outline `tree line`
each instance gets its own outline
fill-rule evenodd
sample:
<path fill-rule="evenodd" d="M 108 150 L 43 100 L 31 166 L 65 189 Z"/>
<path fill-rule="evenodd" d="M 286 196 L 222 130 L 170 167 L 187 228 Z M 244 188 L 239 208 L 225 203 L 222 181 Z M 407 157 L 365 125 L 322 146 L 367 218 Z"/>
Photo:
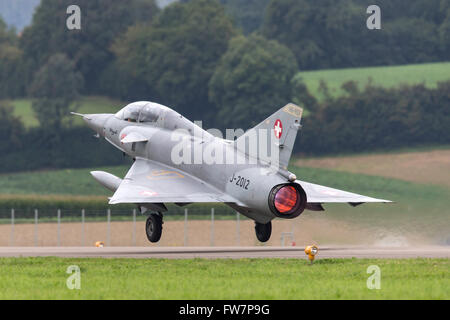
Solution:
<path fill-rule="evenodd" d="M 401 147 L 446 144 L 450 143 L 450 81 L 439 83 L 436 88 L 427 88 L 422 84 L 408 86 L 404 85 L 394 88 L 385 88 L 369 84 L 362 90 L 358 89 L 357 85 L 351 81 L 341 85 L 347 94 L 341 97 L 334 98 L 327 94 L 325 101 L 316 104 L 316 110 L 303 120 L 303 128 L 300 135 L 300 142 L 296 144 L 296 151 L 308 154 L 325 154 L 363 152 L 373 150 L 391 150 Z"/>
<path fill-rule="evenodd" d="M 450 87 L 450 81 L 438 83 L 437 88 L 427 88 L 423 84 L 390 88 L 377 87 L 369 84 L 362 90 L 357 87 L 355 83 L 349 82 L 342 85 L 347 95 L 335 98 L 330 95 L 319 103 L 314 97 L 310 97 L 315 110 L 302 119 L 302 129 L 295 147 L 295 152 L 311 155 L 362 152 L 373 150 L 390 150 L 403 147 L 450 143 Z M 82 127 L 74 127 L 63 130 L 56 134 L 37 128 L 25 130 L 19 119 L 11 115 L 11 108 L 0 106 L 0 151 L 2 162 L 0 172 L 31 170 L 46 168 L 84 167 L 123 164 L 129 161 L 103 140 L 94 139 L 91 132 Z"/>
<path fill-rule="evenodd" d="M 289 47 L 293 51 L 302 70 L 407 64 L 449 60 L 450 56 L 450 2 L 446 0 L 379 0 L 375 1 L 367 0 L 319 0 L 315 1 L 303 0 L 274 0 L 269 3 L 262 28 L 262 34 L 271 39 L 275 39 Z M 369 30 L 366 26 L 366 20 L 369 16 L 366 12 L 368 5 L 377 4 L 381 10 L 381 30 Z"/>
<path fill-rule="evenodd" d="M 299 103 L 310 112 L 305 121 L 305 132 L 298 147 L 316 153 L 349 151 L 448 140 L 446 133 L 432 134 L 436 128 L 446 130 L 441 126 L 433 126 L 433 130 L 420 133 L 412 127 L 412 115 L 440 123 L 449 116 L 435 105 L 444 102 L 448 86 L 442 85 L 436 89 L 415 86 L 390 89 L 369 87 L 362 91 L 347 83 L 347 96 L 319 102 L 309 93 L 303 83 L 292 79 L 299 70 L 441 61 L 448 60 L 450 49 L 450 3 L 443 0 L 415 0 L 377 1 L 382 10 L 382 30 L 368 30 L 365 23 L 368 0 L 321 0 L 313 2 L 306 0 L 185 0 L 160 10 L 153 0 L 78 0 L 82 15 L 82 30 L 66 29 L 66 8 L 73 2 L 69 0 L 43 0 L 34 15 L 32 24 L 18 36 L 0 20 L 0 100 L 27 96 L 33 99 L 33 110 L 42 126 L 27 131 L 8 107 L 0 107 L 9 141 L 0 143 L 0 149 L 7 150 L 9 166 L 3 168 L 31 169 L 41 167 L 86 166 L 99 163 L 112 164 L 120 161 L 106 153 L 98 159 L 73 161 L 76 147 L 66 151 L 64 143 L 84 134 L 78 128 L 73 128 L 65 116 L 70 105 L 81 95 L 106 95 L 127 101 L 150 100 L 167 105 L 193 120 L 202 119 L 206 127 L 226 128 L 233 127 L 249 128 L 289 101 Z M 50 150 L 53 154 L 34 165 L 22 163 L 19 159 L 23 143 L 33 141 L 30 157 L 46 157 L 38 150 Z M 410 122 L 397 119 L 404 111 L 405 98 L 413 106 L 418 96 L 431 112 L 416 108 L 407 118 Z M 396 99 L 390 109 L 375 101 L 383 101 L 385 93 Z M 371 107 L 390 120 L 383 123 L 372 117 Z M 359 130 L 371 130 L 364 140 Z M 378 136 L 379 128 L 383 128 L 386 137 Z M 83 140 L 89 150 L 93 144 Z M 435 98 L 426 101 L 426 94 Z"/>
<path fill-rule="evenodd" d="M 239 106 L 245 95 L 264 103 L 266 94 L 280 95 L 265 74 L 275 74 L 276 68 L 282 67 L 278 78 L 287 78 L 299 70 L 416 63 L 448 60 L 450 56 L 450 3 L 446 0 L 378 0 L 382 15 L 382 30 L 367 30 L 366 25 L 368 0 L 320 0 L 313 2 L 305 0 L 184 0 L 160 10 L 153 0 L 78 0 L 83 20 L 81 30 L 66 30 L 66 8 L 73 3 L 69 0 L 43 0 L 34 15 L 32 23 L 18 38 L 0 22 L 0 99 L 28 96 L 33 97 L 36 92 L 29 89 L 34 80 L 39 81 L 39 71 L 58 55 L 64 55 L 83 79 L 78 89 L 81 94 L 101 94 L 126 100 L 154 100 L 170 106 L 192 118 L 206 115 L 211 125 L 216 125 L 218 113 L 224 113 L 222 100 Z M 227 75 L 220 74 L 225 70 L 227 74 L 241 75 L 233 80 L 240 93 L 235 95 L 235 101 L 218 94 L 219 76 L 229 87 Z M 266 63 L 269 59 L 276 60 L 280 50 L 294 56 L 296 65 L 289 59 L 275 63 Z M 256 82 L 260 89 L 244 90 Z M 235 64 L 228 64 L 232 54 L 240 54 L 234 58 Z M 56 76 L 61 80 L 71 74 L 61 73 Z M 283 94 L 284 101 L 290 100 L 292 93 Z M 249 63 L 256 74 L 246 73 Z M 270 111 L 262 104 L 260 114 Z M 251 95 L 262 95 L 259 100 Z M 272 90 L 267 93 L 266 85 Z M 272 108 L 278 105 L 275 100 Z"/>

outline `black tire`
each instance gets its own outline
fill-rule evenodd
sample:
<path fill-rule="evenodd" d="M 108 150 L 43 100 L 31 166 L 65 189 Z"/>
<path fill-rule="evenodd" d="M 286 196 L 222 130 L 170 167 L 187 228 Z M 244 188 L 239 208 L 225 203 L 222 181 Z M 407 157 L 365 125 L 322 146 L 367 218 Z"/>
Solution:
<path fill-rule="evenodd" d="M 261 242 L 266 242 L 270 239 L 272 230 L 272 226 L 271 222 L 269 222 L 265 224 L 263 224 L 255 222 L 255 231 L 257 239 Z"/>
<path fill-rule="evenodd" d="M 162 218 L 160 215 L 156 214 L 149 214 L 151 215 L 147 218 L 146 225 L 146 233 L 147 237 L 150 242 L 155 243 L 159 241 L 161 237 L 162 233 Z"/>

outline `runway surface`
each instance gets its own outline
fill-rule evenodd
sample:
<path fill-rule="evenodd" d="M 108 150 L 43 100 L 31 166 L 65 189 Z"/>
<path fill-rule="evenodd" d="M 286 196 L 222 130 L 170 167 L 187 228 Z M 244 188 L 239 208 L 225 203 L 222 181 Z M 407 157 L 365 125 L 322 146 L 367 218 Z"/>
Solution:
<path fill-rule="evenodd" d="M 300 247 L 105 247 L 101 248 L 91 247 L 0 247 L 0 257 L 43 257 L 47 256 L 66 257 L 91 257 L 114 258 L 168 258 L 179 259 L 202 258 L 305 258 L 304 248 Z M 419 258 L 450 258 L 450 247 L 441 247 L 437 246 L 423 247 L 361 247 L 363 246 L 333 247 L 327 247 L 319 248 L 319 252 L 315 259 L 332 258 Z"/>

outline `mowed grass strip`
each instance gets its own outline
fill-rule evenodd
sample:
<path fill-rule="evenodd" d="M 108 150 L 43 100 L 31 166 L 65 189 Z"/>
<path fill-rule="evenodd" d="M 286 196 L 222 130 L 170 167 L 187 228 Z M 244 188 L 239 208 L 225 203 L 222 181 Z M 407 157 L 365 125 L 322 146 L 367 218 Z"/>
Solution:
<path fill-rule="evenodd" d="M 345 93 L 341 88 L 342 84 L 351 80 L 356 82 L 361 90 L 368 83 L 370 78 L 373 84 L 388 88 L 397 86 L 401 84 L 413 85 L 414 84 L 424 83 L 428 88 L 435 88 L 438 82 L 446 81 L 450 79 L 450 62 L 444 62 L 440 63 L 434 63 L 407 65 L 358 68 L 337 69 L 329 70 L 307 71 L 298 73 L 295 77 L 301 77 L 311 93 L 318 98 L 323 98 L 319 92 L 320 82 L 321 80 L 325 81 L 329 89 L 331 95 L 335 97 L 341 96 Z"/>
<path fill-rule="evenodd" d="M 122 259 L 24 258 L 0 258 L 0 299 L 450 299 L 450 259 L 407 259 L 403 260 L 347 259 L 318 259 L 311 267 L 304 257 L 300 259 L 272 259 L 208 260 Z M 81 290 L 69 290 L 65 284 L 69 275 L 66 271 L 70 265 L 78 265 L 81 270 Z M 367 268 L 372 265 L 377 265 L 381 271 L 381 290 L 371 290 L 367 288 Z"/>

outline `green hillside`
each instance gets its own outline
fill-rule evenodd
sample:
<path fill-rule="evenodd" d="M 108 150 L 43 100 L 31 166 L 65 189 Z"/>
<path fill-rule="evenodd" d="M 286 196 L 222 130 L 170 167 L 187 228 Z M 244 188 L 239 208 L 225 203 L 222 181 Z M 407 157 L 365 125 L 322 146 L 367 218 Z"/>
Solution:
<path fill-rule="evenodd" d="M 95 195 L 107 195 L 111 193 L 94 180 L 89 171 L 97 170 L 106 171 L 121 177 L 125 175 L 129 167 L 125 166 L 114 167 L 78 169 L 68 169 L 45 171 L 16 173 L 12 174 L 6 174 L 0 175 L 0 194 L 11 194 L 24 195 L 29 194 L 52 195 L 80 195 L 84 196 Z M 45 184 L 45 188 L 41 187 Z"/>
<path fill-rule="evenodd" d="M 0 194 L 18 194 L 23 195 L 30 194 L 53 195 L 106 195 L 110 193 L 93 179 L 89 172 L 95 170 L 107 171 L 120 177 L 124 177 L 130 166 L 111 167 L 55 170 L 4 174 L 0 175 Z M 354 192 L 362 193 L 371 196 L 385 198 L 398 201 L 419 193 L 425 198 L 436 200 L 435 196 L 440 195 L 446 188 L 434 187 L 427 185 L 411 183 L 403 180 L 353 173 L 336 171 L 322 168 L 300 167 L 294 166 L 290 168 L 300 179 Z M 46 187 L 42 188 L 43 183 Z"/>
<path fill-rule="evenodd" d="M 362 88 L 372 78 L 372 83 L 386 87 L 390 87 L 397 86 L 401 84 L 414 84 L 423 83 L 428 87 L 435 87 L 438 82 L 450 79 L 450 62 L 437 63 L 396 66 L 344 69 L 311 71 L 298 73 L 295 77 L 301 77 L 306 84 L 311 93 L 317 97 L 321 97 L 318 91 L 321 79 L 326 82 L 333 96 L 343 95 L 343 92 L 340 86 L 347 81 L 352 80 L 357 82 Z M 114 113 L 127 103 L 107 97 L 101 96 L 89 96 L 83 98 L 79 101 L 80 107 L 77 112 L 86 113 Z M 39 124 L 33 113 L 31 106 L 31 99 L 17 99 L 10 102 L 15 107 L 15 114 L 21 117 L 27 127 L 33 127 Z M 82 124 L 82 120 L 76 117 L 75 124 Z"/>
<path fill-rule="evenodd" d="M 450 79 L 450 62 L 445 62 L 441 63 L 432 63 L 397 66 L 370 67 L 366 68 L 355 68 L 299 72 L 295 77 L 301 77 L 307 86 L 310 92 L 316 97 L 320 96 L 318 91 L 321 80 L 325 81 L 333 96 L 338 96 L 344 94 L 340 86 L 346 82 L 352 80 L 357 82 L 361 88 L 365 86 L 371 78 L 372 83 L 378 85 L 385 87 L 393 87 L 402 84 L 414 84 L 423 83 L 428 87 L 435 87 L 438 82 Z"/>

